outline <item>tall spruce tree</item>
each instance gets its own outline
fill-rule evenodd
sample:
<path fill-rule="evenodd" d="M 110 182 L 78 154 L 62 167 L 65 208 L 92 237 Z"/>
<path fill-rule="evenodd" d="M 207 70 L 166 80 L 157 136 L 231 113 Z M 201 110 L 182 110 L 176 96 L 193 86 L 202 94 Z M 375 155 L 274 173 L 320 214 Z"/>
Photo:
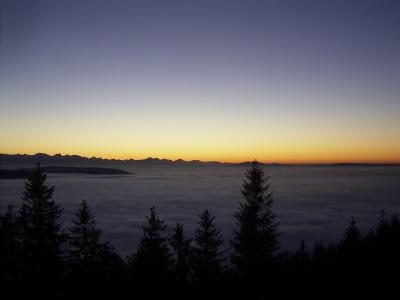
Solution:
<path fill-rule="evenodd" d="M 65 241 L 66 235 L 62 232 L 60 218 L 63 210 L 52 199 L 54 188 L 45 186 L 46 176 L 41 169 L 39 163 L 32 171 L 25 185 L 25 189 L 22 198 L 23 204 L 20 210 L 19 218 L 19 222 L 21 229 L 21 240 L 24 263 L 27 272 L 31 272 L 38 275 L 49 276 L 53 279 L 57 278 L 57 275 L 61 275 L 63 263 L 62 258 L 63 258 L 62 245 Z"/>
<path fill-rule="evenodd" d="M 255 160 L 247 171 L 242 190 L 243 202 L 239 202 L 239 207 L 235 214 L 237 223 L 237 227 L 234 233 L 232 244 L 233 248 L 232 261 L 240 275 L 245 277 L 258 278 L 268 274 L 271 268 L 275 252 L 279 247 L 279 242 L 278 223 L 275 222 L 275 216 L 272 211 L 273 199 L 269 184 L 267 184 L 268 177 L 265 177 L 263 170 Z"/>
<path fill-rule="evenodd" d="M 180 284 L 185 284 L 188 282 L 190 274 L 191 247 L 191 240 L 186 238 L 185 238 L 183 230 L 183 224 L 177 223 L 172 236 L 170 240 L 170 243 L 174 253 L 173 270 L 174 276 L 176 281 Z"/>
<path fill-rule="evenodd" d="M 160 220 L 157 216 L 155 207 L 150 208 L 150 215 L 146 217 L 147 225 L 143 227 L 143 236 L 140 241 L 137 252 L 131 256 L 128 257 L 129 262 L 134 277 L 137 282 L 141 282 L 147 284 L 155 284 L 164 282 L 169 278 L 170 266 L 170 257 L 171 255 L 169 251 L 168 242 L 164 235 L 167 227 L 165 224 L 164 220 Z"/>
<path fill-rule="evenodd" d="M 205 210 L 199 217 L 198 227 L 195 234 L 195 243 L 193 247 L 193 257 L 192 261 L 193 275 L 193 281 L 196 283 L 208 283 L 219 279 L 223 271 L 224 251 L 220 249 L 223 243 L 220 231 L 215 228 L 214 221 L 215 217 L 210 215 L 209 211 Z"/>
<path fill-rule="evenodd" d="M 108 243 L 101 242 L 101 230 L 96 227 L 96 222 L 89 206 L 86 201 L 82 201 L 75 215 L 75 219 L 69 235 L 69 277 L 79 282 L 86 282 L 91 281 L 96 283 L 100 280 L 113 281 L 117 281 L 124 274 L 125 268 L 124 262 L 115 249 Z"/>
<path fill-rule="evenodd" d="M 69 260 L 73 270 L 79 272 L 86 272 L 95 271 L 96 264 L 99 264 L 102 247 L 100 240 L 101 231 L 96 228 L 96 222 L 86 201 L 82 201 L 75 215 L 75 219 L 73 222 L 73 226 L 70 230 L 69 239 Z"/>

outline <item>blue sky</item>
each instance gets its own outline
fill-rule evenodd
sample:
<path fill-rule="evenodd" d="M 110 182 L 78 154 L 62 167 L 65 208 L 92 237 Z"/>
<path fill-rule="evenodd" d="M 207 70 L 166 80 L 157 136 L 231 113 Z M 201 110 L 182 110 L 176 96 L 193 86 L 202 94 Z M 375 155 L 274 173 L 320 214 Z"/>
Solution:
<path fill-rule="evenodd" d="M 400 122 L 398 117 L 400 110 L 400 1 L 231 1 L 60 1 L 1 0 L 0 94 L 1 98 L 0 126 L 1 152 L 14 153 L 49 152 L 125 158 L 154 156 L 172 158 L 236 161 L 256 158 L 267 161 L 400 161 Z"/>

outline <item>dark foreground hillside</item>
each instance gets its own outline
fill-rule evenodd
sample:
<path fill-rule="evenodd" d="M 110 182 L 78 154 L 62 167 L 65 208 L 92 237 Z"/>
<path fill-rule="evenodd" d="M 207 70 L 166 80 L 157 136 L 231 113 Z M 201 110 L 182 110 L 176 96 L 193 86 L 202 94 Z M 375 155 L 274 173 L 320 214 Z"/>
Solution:
<path fill-rule="evenodd" d="M 273 292 L 284 293 L 298 291 L 312 292 L 321 287 L 334 291 L 344 287 L 362 291 L 384 285 L 386 290 L 396 286 L 391 283 L 397 279 L 400 266 L 400 221 L 396 215 L 388 215 L 382 211 L 376 225 L 365 236 L 361 233 L 354 218 L 350 219 L 339 243 L 326 245 L 321 242 L 308 246 L 299 236 L 299 247 L 294 253 L 280 251 L 280 236 L 279 225 L 274 214 L 272 193 L 262 169 L 255 161 L 247 171 L 242 190 L 243 198 L 235 213 L 236 224 L 229 249 L 224 248 L 223 237 L 214 222 L 214 217 L 209 210 L 200 212 L 197 229 L 194 236 L 186 237 L 184 224 L 177 223 L 171 235 L 167 235 L 165 222 L 157 214 L 154 206 L 144 220 L 143 234 L 138 247 L 127 257 L 121 257 L 109 242 L 105 242 L 88 205 L 84 200 L 77 208 L 72 227 L 64 228 L 60 220 L 63 210 L 52 198 L 54 187 L 46 186 L 46 175 L 39 165 L 29 173 L 20 207 L 3 208 L 0 217 L 0 281 L 5 291 L 47 291 L 54 288 L 61 294 L 73 293 L 78 287 L 92 293 L 129 290 L 136 294 L 145 293 L 150 297 L 160 293 L 166 295 L 170 293 L 188 298 L 205 295 L 210 295 L 211 291 L 225 295 L 257 294 L 266 299 Z M 30 287 L 20 290 L 14 287 Z"/>

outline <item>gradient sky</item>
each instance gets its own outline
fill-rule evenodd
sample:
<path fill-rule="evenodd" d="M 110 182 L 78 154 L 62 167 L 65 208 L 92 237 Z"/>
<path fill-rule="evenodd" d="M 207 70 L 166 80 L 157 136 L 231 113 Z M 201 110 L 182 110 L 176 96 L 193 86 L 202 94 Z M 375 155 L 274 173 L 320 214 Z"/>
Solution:
<path fill-rule="evenodd" d="M 153 157 L 230 161 L 234 162 L 255 159 L 267 162 L 400 162 L 400 1 L 369 0 L 261 1 L 190 1 L 48 0 L 1 0 L 0 89 L 0 153 L 56 153 L 113 158 L 140 158 Z"/>

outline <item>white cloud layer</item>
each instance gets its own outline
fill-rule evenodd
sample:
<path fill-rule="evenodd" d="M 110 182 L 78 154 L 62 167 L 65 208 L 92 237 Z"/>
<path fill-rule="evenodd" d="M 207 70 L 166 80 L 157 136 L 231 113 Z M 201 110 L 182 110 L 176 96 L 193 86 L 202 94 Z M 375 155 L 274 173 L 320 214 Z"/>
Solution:
<path fill-rule="evenodd" d="M 244 178 L 245 167 L 150 167 L 131 170 L 136 174 L 124 176 L 48 175 L 48 184 L 56 186 L 54 198 L 65 210 L 63 215 L 64 227 L 68 227 L 79 202 L 83 200 L 87 200 L 94 212 L 97 221 L 104 234 L 103 238 L 112 242 L 123 256 L 134 251 L 142 233 L 141 228 L 150 207 L 155 205 L 160 217 L 167 221 L 169 233 L 176 222 L 183 222 L 188 235 L 192 235 L 196 225 L 198 215 L 207 207 L 216 217 L 216 224 L 222 231 L 226 242 L 230 239 L 234 224 L 233 214 L 241 197 L 240 189 Z M 310 243 L 322 239 L 327 242 L 338 240 L 351 216 L 355 216 L 364 232 L 375 223 L 381 209 L 391 213 L 400 212 L 400 167 L 284 167 L 270 167 L 265 170 L 270 179 L 275 201 L 274 210 L 278 217 L 282 238 L 282 249 L 295 249 L 300 240 L 304 239 Z M 9 203 L 19 205 L 24 184 L 22 180 L 1 180 L 0 185 L 0 204 L 2 208 Z"/>

